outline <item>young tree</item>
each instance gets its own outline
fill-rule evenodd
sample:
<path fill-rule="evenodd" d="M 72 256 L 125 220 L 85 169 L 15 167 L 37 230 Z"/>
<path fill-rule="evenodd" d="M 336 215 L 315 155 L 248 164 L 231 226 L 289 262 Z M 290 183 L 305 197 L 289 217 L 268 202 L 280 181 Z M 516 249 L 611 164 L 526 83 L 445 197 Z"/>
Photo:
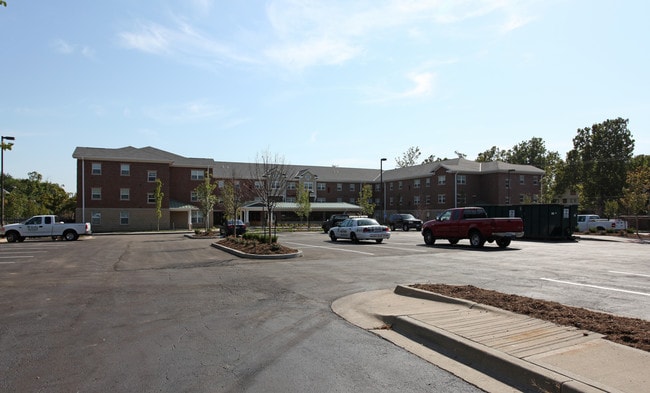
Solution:
<path fill-rule="evenodd" d="M 164 195 L 162 191 L 162 182 L 160 179 L 156 178 L 155 182 L 156 186 L 154 193 L 155 203 L 156 208 L 155 213 L 157 220 L 157 230 L 160 231 L 160 220 L 162 216 L 162 202 Z"/>
<path fill-rule="evenodd" d="M 306 188 L 304 184 L 299 183 L 297 190 L 297 195 L 296 200 L 298 207 L 297 211 L 297 215 L 302 218 L 306 218 L 307 222 L 308 230 L 310 226 L 309 218 L 312 208 L 310 198 L 310 191 Z"/>
<path fill-rule="evenodd" d="M 257 198 L 264 206 L 266 217 L 265 219 L 268 230 L 268 242 L 272 243 L 273 212 L 278 203 L 283 200 L 286 193 L 288 180 L 294 177 L 294 173 L 287 173 L 291 169 L 285 163 L 284 158 L 278 155 L 272 155 L 268 150 L 256 157 L 256 161 L 251 167 L 251 176 L 254 182 L 253 192 Z"/>
<path fill-rule="evenodd" d="M 211 213 L 215 203 L 217 202 L 217 198 L 214 192 L 216 184 L 212 182 L 212 177 L 209 171 L 206 171 L 204 178 L 204 182 L 200 185 L 196 187 L 194 191 L 196 192 L 200 207 L 200 210 L 203 214 L 206 232 L 210 230 L 210 223 L 209 214 Z"/>
<path fill-rule="evenodd" d="M 583 192 L 582 197 L 585 203 L 585 208 L 594 210 L 597 214 L 604 214 L 605 201 L 621 198 L 626 181 L 627 168 L 632 158 L 634 147 L 634 141 L 628 127 L 628 119 L 617 118 L 579 130 L 573 140 L 574 148 L 567 155 L 568 172 L 575 183 L 581 183 Z"/>
<path fill-rule="evenodd" d="M 639 215 L 644 215 L 648 214 L 649 210 L 650 182 L 650 167 L 646 166 L 639 166 L 634 170 L 627 173 L 627 186 L 624 188 L 623 197 L 620 202 L 627 211 L 627 213 L 635 216 L 636 226 L 636 233 L 639 237 Z"/>
<path fill-rule="evenodd" d="M 365 215 L 372 216 L 374 212 L 376 206 L 372 201 L 372 196 L 373 194 L 372 189 L 372 185 L 368 184 L 364 184 L 361 189 L 359 193 L 358 203 L 361 208 L 361 213 Z"/>

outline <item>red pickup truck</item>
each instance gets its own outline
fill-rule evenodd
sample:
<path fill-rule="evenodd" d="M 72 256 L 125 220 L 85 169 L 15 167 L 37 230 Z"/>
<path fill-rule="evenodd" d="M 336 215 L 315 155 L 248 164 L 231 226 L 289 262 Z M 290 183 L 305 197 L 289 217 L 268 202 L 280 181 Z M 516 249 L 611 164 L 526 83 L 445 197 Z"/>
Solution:
<path fill-rule="evenodd" d="M 488 218 L 484 208 L 478 207 L 452 208 L 443 212 L 435 219 L 425 222 L 422 228 L 422 234 L 427 245 L 433 245 L 437 239 L 447 239 L 452 245 L 457 243 L 461 239 L 469 239 L 472 247 L 482 247 L 486 241 L 491 242 L 495 241 L 499 247 L 504 248 L 510 245 L 512 239 L 524 236 L 522 218 Z"/>

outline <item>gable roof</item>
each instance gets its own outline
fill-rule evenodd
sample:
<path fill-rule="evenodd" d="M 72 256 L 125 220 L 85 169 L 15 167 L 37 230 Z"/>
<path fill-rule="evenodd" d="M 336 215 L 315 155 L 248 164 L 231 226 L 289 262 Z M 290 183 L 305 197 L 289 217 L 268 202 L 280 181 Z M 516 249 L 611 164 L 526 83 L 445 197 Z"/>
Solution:
<path fill-rule="evenodd" d="M 190 167 L 198 167 L 203 168 L 212 167 L 215 163 L 213 159 L 205 158 L 188 158 L 151 147 L 137 148 L 130 146 L 114 149 L 108 148 L 77 147 L 73 153 L 73 158 L 78 159 L 92 160 L 113 161 L 147 162 L 166 163 L 171 166 Z"/>

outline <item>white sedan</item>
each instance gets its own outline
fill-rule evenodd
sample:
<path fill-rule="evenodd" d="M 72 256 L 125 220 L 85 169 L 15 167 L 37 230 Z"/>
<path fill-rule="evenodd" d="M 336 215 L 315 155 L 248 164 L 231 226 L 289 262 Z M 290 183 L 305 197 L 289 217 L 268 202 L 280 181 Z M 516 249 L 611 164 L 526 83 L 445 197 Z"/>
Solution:
<path fill-rule="evenodd" d="M 336 226 L 331 228 L 328 235 L 333 242 L 340 238 L 343 239 L 349 239 L 357 244 L 361 240 L 374 240 L 378 243 L 390 238 L 390 230 L 387 226 L 379 224 L 375 219 L 369 218 L 348 218 L 340 223 Z"/>

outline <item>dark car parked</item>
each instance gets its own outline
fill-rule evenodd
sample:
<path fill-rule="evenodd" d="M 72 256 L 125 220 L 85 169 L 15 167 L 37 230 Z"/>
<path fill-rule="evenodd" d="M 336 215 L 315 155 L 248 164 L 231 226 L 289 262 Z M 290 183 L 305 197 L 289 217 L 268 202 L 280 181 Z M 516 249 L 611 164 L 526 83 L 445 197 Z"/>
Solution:
<path fill-rule="evenodd" d="M 245 223 L 241 220 L 233 220 L 231 219 L 224 223 L 221 228 L 221 234 L 226 236 L 230 236 L 235 234 L 238 235 L 242 235 L 246 232 L 247 228 Z"/>
<path fill-rule="evenodd" d="M 390 227 L 393 231 L 397 228 L 401 228 L 405 231 L 407 231 L 411 228 L 415 228 L 419 232 L 422 228 L 423 221 L 416 218 L 411 214 L 405 214 L 392 214 L 389 218 L 388 222 Z"/>
<path fill-rule="evenodd" d="M 338 225 L 340 223 L 345 220 L 349 218 L 349 214 L 334 214 L 327 220 L 323 222 L 321 227 L 322 227 L 324 233 L 328 233 L 331 228 Z"/>

